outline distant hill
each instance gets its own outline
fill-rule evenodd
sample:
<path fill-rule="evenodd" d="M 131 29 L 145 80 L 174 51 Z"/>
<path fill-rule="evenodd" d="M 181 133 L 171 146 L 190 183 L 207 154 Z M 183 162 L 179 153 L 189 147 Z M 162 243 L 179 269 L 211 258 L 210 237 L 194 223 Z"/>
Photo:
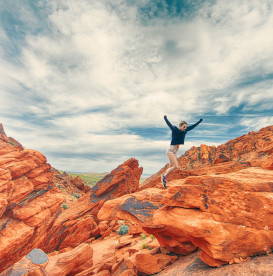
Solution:
<path fill-rule="evenodd" d="M 109 173 L 107 172 L 102 173 L 88 172 L 89 173 L 81 172 L 71 172 L 67 171 L 65 172 L 72 176 L 78 176 L 82 178 L 86 185 L 93 186 L 101 179 L 107 174 Z M 141 177 L 140 179 L 140 183 L 141 183 L 146 179 L 142 177 Z M 65 171 L 59 170 L 60 172 L 64 172 Z"/>

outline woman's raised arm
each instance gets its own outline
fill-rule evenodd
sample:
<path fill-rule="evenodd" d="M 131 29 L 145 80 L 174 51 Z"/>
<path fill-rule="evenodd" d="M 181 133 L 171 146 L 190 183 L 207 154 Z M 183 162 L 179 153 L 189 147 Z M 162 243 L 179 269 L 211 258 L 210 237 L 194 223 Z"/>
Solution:
<path fill-rule="evenodd" d="M 167 124 L 170 128 L 172 131 L 174 127 L 167 118 L 166 114 L 165 116 L 164 114 L 164 119 Z"/>
<path fill-rule="evenodd" d="M 199 121 L 194 124 L 187 127 L 186 131 L 189 131 L 196 127 L 197 125 L 203 121 L 203 119 L 200 119 Z"/>

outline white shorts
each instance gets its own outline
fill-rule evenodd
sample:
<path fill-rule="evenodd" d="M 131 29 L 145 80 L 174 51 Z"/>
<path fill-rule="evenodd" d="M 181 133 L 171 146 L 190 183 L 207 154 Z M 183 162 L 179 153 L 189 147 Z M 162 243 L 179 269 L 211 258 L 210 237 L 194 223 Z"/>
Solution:
<path fill-rule="evenodd" d="M 167 150 L 166 152 L 167 154 L 170 153 L 176 154 L 179 148 L 179 145 L 170 145 L 170 146 Z"/>

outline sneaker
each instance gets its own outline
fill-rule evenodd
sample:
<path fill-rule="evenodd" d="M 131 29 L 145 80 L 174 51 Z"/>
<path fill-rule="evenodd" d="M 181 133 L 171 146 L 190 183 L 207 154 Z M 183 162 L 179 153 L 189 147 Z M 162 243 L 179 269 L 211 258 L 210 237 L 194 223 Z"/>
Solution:
<path fill-rule="evenodd" d="M 167 176 L 161 175 L 161 180 L 162 184 L 165 189 L 167 188 L 167 184 L 166 186 L 167 182 L 166 177 Z"/>

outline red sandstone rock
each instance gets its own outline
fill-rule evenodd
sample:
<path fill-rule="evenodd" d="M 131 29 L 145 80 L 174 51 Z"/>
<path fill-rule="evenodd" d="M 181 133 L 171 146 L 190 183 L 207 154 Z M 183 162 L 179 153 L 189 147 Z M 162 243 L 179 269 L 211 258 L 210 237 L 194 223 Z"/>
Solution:
<path fill-rule="evenodd" d="M 94 266 L 79 275 L 96 275 L 100 272 L 106 270 L 110 272 L 110 275 L 118 276 L 119 275 L 137 275 L 137 263 L 136 258 L 137 254 L 147 254 L 151 256 L 159 252 L 159 245 L 157 241 L 153 238 L 148 236 L 144 238 L 139 235 L 128 235 L 120 236 L 115 233 L 112 233 L 111 236 L 106 237 L 102 240 L 98 240 L 94 241 L 91 245 L 95 253 L 93 258 Z M 158 261 L 158 268 L 162 262 Z M 163 261 L 164 257 L 161 258 Z"/>
<path fill-rule="evenodd" d="M 90 202 L 90 194 L 87 194 L 79 199 L 68 206 L 68 209 L 66 209 L 57 217 L 56 217 L 47 234 L 45 241 L 42 248 L 48 252 L 56 249 L 58 250 L 70 246 L 76 246 L 82 242 L 86 240 L 91 236 L 99 233 L 96 223 L 92 214 L 93 207 L 97 204 Z"/>
<path fill-rule="evenodd" d="M 83 180 L 78 176 L 74 177 L 70 175 L 65 172 L 61 173 L 57 170 L 54 171 L 53 181 L 57 187 L 70 194 L 79 194 L 81 195 L 90 191 L 91 189 L 89 186 L 85 185 Z"/>
<path fill-rule="evenodd" d="M 91 199 L 93 202 L 97 202 L 101 200 L 105 201 L 111 199 L 121 196 L 125 194 L 132 193 L 137 191 L 139 187 L 139 180 L 143 170 L 143 168 L 138 166 L 138 162 L 135 158 L 131 158 L 126 161 L 113 170 L 102 179 L 96 183 L 96 185 L 92 188 Z"/>
<path fill-rule="evenodd" d="M 268 169 L 273 169 L 273 134 L 272 136 L 273 126 L 269 126 L 260 129 L 259 131 L 252 131 L 246 134 L 231 140 L 230 140 L 224 144 L 217 146 L 208 146 L 203 144 L 198 147 L 194 146 L 188 150 L 181 156 L 178 158 L 180 165 L 183 169 L 182 171 L 175 169 L 168 175 L 167 179 L 170 181 L 176 179 L 180 179 L 192 175 L 208 174 L 214 171 L 220 173 L 224 173 L 221 168 L 222 166 L 227 173 L 235 170 L 236 168 L 241 169 L 244 167 L 253 166 L 257 167 L 257 166 Z M 140 188 L 143 189 L 153 187 L 161 187 L 160 175 L 166 170 L 168 165 L 165 165 L 160 171 L 145 180 Z M 234 165 L 230 166 L 231 162 L 232 160 Z"/>
<path fill-rule="evenodd" d="M 161 276 L 198 276 L 202 275 L 213 276 L 221 276 L 225 275 L 234 276 L 272 276 L 272 272 L 273 254 L 269 254 L 268 256 L 258 256 L 251 258 L 247 261 L 238 264 L 226 265 L 216 268 L 210 267 L 199 259 L 197 253 L 194 253 L 187 256 L 180 257 L 178 260 L 156 275 Z"/>
<path fill-rule="evenodd" d="M 51 273 L 58 275 L 76 275 L 80 276 L 95 275 L 132 275 L 161 270 L 175 258 L 164 254 L 164 249 L 170 251 L 186 255 L 200 247 L 199 257 L 211 266 L 218 266 L 225 263 L 236 263 L 248 260 L 250 255 L 269 252 L 273 244 L 272 227 L 272 171 L 273 167 L 272 156 L 272 127 L 268 127 L 256 132 L 252 132 L 232 140 L 218 147 L 201 146 L 193 148 L 184 154 L 182 162 L 185 166 L 183 171 L 175 171 L 170 174 L 168 189 L 163 193 L 161 189 L 152 188 L 139 191 L 139 179 L 142 172 L 137 160 L 132 158 L 120 165 L 96 184 L 92 191 L 84 185 L 81 180 L 58 172 L 46 163 L 46 158 L 39 152 L 25 149 L 0 131 L 0 271 L 17 261 L 35 247 L 41 248 L 47 252 L 51 260 Z M 94 250 L 93 265 L 89 263 L 79 251 L 75 251 L 81 257 L 78 261 L 70 252 L 87 242 L 91 242 L 90 246 Z M 120 226 L 119 219 L 129 226 L 129 235 L 119 236 L 116 232 Z M 144 187 L 157 185 L 161 188 L 159 175 L 155 174 Z M 143 239 L 138 235 L 142 230 L 142 225 L 146 231 L 155 235 L 157 239 L 147 237 Z M 36 268 L 29 275 L 43 275 L 41 269 Z M 81 258 L 85 260 L 83 266 L 79 263 Z M 253 168 L 253 165 L 268 169 Z M 160 254 L 158 241 L 162 245 Z M 63 268 L 61 263 L 66 264 Z"/>
<path fill-rule="evenodd" d="M 83 191 L 86 192 L 90 191 L 92 189 L 89 186 L 85 185 L 83 180 L 78 176 L 74 177 L 76 178 L 73 178 L 72 182 L 74 186 Z"/>
<path fill-rule="evenodd" d="M 23 149 L 20 145 L 12 143 L 10 139 L 4 134 L 2 128 L 0 140 L 0 234 L 0 271 L 7 267 L 18 260 L 39 243 L 53 219 L 54 211 L 56 213 L 62 200 L 57 194 L 52 191 L 52 174 L 50 170 L 51 166 L 46 163 L 46 158 L 39 152 L 27 149 Z M 36 229 L 34 225 L 41 223 L 40 230 Z M 36 202 L 36 198 L 40 196 L 42 197 Z M 42 234 L 41 238 L 38 234 Z M 38 218 L 38 212 L 40 217 Z"/>
<path fill-rule="evenodd" d="M 65 250 L 65 252 L 58 252 L 48 257 L 48 261 L 44 263 L 39 265 L 34 263 L 29 259 L 25 257 L 8 269 L 0 274 L 0 276 L 22 275 L 29 276 L 34 276 L 45 275 L 56 276 L 77 275 L 88 267 L 92 267 L 92 258 L 93 252 L 91 246 L 86 243 L 83 243 L 78 246 L 72 249 Z"/>
<path fill-rule="evenodd" d="M 152 274 L 160 272 L 162 270 L 168 265 L 174 262 L 177 258 L 176 256 L 170 256 L 162 254 L 157 254 L 153 255 L 149 254 L 137 254 L 136 257 L 136 267 L 138 271 L 144 273 L 148 274 Z"/>
<path fill-rule="evenodd" d="M 169 182 L 173 180 L 186 178 L 190 176 L 206 175 L 211 174 L 221 174 L 225 173 L 234 172 L 251 166 L 250 162 L 229 161 L 227 162 L 214 164 L 203 167 L 187 170 L 178 170 L 176 169 L 167 176 L 167 181 Z M 163 169 L 160 170 L 160 171 L 144 181 L 144 185 L 142 186 L 141 186 L 140 190 L 146 189 L 150 187 L 154 187 L 161 188 L 162 190 L 161 178 L 160 176 L 163 171 Z"/>
<path fill-rule="evenodd" d="M 165 200 L 165 207 L 155 212 L 151 224 L 143 228 L 147 231 L 154 234 L 162 245 L 167 247 L 175 252 L 180 248 L 179 243 L 187 241 L 189 245 L 193 244 L 201 249 L 200 257 L 205 262 L 212 266 L 218 266 L 224 263 L 233 263 L 259 252 L 268 252 L 273 246 L 273 217 L 272 213 L 273 205 L 272 181 L 273 177 L 273 171 L 259 168 L 248 168 L 233 173 L 218 175 L 189 177 L 181 180 L 175 180 L 174 183 L 170 183 L 170 187 L 167 192 Z M 184 246 L 180 247 L 184 250 Z"/>
<path fill-rule="evenodd" d="M 112 273 L 113 276 L 137 276 L 137 269 L 135 265 L 132 261 L 128 260 L 122 260 L 115 269 Z"/>
<path fill-rule="evenodd" d="M 37 151 L 23 148 L 9 139 L 1 127 L 0 148 L 0 242 L 0 272 L 17 261 L 33 248 L 40 248 L 47 252 L 75 247 L 101 233 L 97 223 L 96 214 L 106 199 L 122 195 L 137 190 L 142 169 L 138 167 L 138 161 L 132 157 L 114 170 L 105 178 L 97 183 L 91 195 L 89 188 L 84 185 L 80 178 L 74 178 L 65 174 L 61 174 L 47 163 L 46 157 Z M 117 227 L 113 223 L 111 227 Z"/>
<path fill-rule="evenodd" d="M 0 123 L 0 140 L 1 140 L 7 143 L 13 147 L 14 148 L 23 149 L 23 147 L 18 141 L 11 137 L 7 137 L 7 136 L 4 130 L 2 123 Z"/>
<path fill-rule="evenodd" d="M 144 222 L 151 219 L 153 212 L 162 206 L 162 202 L 163 198 L 162 190 L 155 188 L 152 188 L 140 191 L 111 200 L 106 201 L 98 213 L 98 219 L 103 220 L 107 220 L 120 219 L 130 221 L 132 225 L 140 225 Z"/>
<path fill-rule="evenodd" d="M 62 191 L 55 187 L 53 175 L 57 174 L 47 162 L 46 157 L 36 150 L 24 149 L 20 146 L 12 144 L 1 127 L 0 148 L 0 271 L 6 268 L 17 261 L 29 252 L 33 248 L 41 248 L 47 252 L 69 246 L 76 246 L 88 239 L 93 235 L 97 235 L 99 232 L 91 210 L 97 204 L 90 202 L 90 193 L 85 196 L 86 192 L 79 189 L 84 187 L 79 183 L 79 179 L 70 179 L 71 187 L 74 187 L 73 193 L 77 189 L 80 198 L 73 197 L 72 191 Z"/>
<path fill-rule="evenodd" d="M 82 271 L 91 266 L 92 266 L 92 255 L 93 255 L 91 246 L 89 244 L 83 243 L 73 249 L 69 251 L 50 257 L 50 259 L 47 265 L 46 264 L 45 270 L 49 275 L 56 276 L 66 275 L 70 274 L 73 275 L 78 273 Z"/>
<path fill-rule="evenodd" d="M 107 270 L 102 270 L 104 271 L 100 271 L 97 275 L 98 276 L 110 276 L 111 275 L 109 271 Z M 78 276 L 80 276 L 79 274 Z"/>

